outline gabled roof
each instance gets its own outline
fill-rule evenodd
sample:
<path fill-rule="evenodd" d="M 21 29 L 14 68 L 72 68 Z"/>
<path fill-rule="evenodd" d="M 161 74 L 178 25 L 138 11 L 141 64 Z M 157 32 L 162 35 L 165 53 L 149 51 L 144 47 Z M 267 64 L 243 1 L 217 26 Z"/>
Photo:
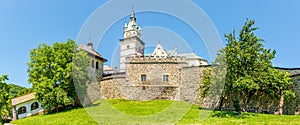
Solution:
<path fill-rule="evenodd" d="M 160 43 L 159 41 L 156 47 L 152 53 L 152 56 L 166 57 L 169 55 L 167 53 Z"/>
<path fill-rule="evenodd" d="M 90 54 L 103 61 L 104 62 L 108 61 L 102 57 L 98 52 L 93 49 L 92 43 L 88 43 L 90 44 L 87 46 L 83 44 L 80 45 L 79 48 L 82 49 Z"/>
<path fill-rule="evenodd" d="M 35 92 L 33 92 L 31 93 L 17 97 L 12 99 L 12 105 L 14 106 L 19 104 L 22 103 L 35 99 Z"/>

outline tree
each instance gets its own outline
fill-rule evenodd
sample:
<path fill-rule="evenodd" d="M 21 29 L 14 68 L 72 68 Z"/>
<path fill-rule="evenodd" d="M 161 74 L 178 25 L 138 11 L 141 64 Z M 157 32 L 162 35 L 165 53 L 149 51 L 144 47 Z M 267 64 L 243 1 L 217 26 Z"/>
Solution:
<path fill-rule="evenodd" d="M 19 90 L 17 94 L 19 96 L 31 93 L 32 91 L 33 93 L 33 89 L 31 88 L 24 88 L 20 90 Z"/>
<path fill-rule="evenodd" d="M 224 101 L 226 98 L 227 102 L 232 102 L 232 106 L 240 115 L 242 111 L 245 111 L 248 106 L 252 101 L 255 96 L 267 95 L 266 96 L 267 99 L 274 100 L 278 99 L 284 96 L 293 96 L 293 92 L 288 88 L 292 83 L 287 72 L 277 70 L 273 68 L 271 60 L 274 59 L 276 51 L 269 49 L 265 49 L 263 44 L 264 40 L 255 36 L 254 31 L 258 29 L 257 27 L 253 27 L 255 20 L 247 20 L 245 24 L 242 28 L 240 32 L 238 37 L 236 37 L 235 32 L 224 35 L 228 43 L 227 43 L 226 47 L 221 50 L 215 62 L 214 63 L 218 65 L 223 65 L 220 67 L 225 67 L 226 73 L 225 83 L 224 90 L 221 96 L 220 109 L 224 105 Z"/>
<path fill-rule="evenodd" d="M 8 84 L 10 87 L 10 95 L 14 98 L 18 96 L 19 96 L 30 93 L 31 91 L 32 93 L 32 88 L 26 88 L 18 85 L 12 84 Z"/>
<path fill-rule="evenodd" d="M 11 98 L 9 92 L 10 92 L 10 88 L 8 84 L 4 81 L 9 79 L 7 75 L 2 75 L 0 78 L 0 94 L 1 92 L 0 97 L 0 123 L 3 122 L 2 118 L 9 116 L 11 109 Z"/>
<path fill-rule="evenodd" d="M 29 81 L 32 85 L 34 90 L 36 93 L 35 95 L 38 100 L 46 109 L 50 109 L 57 106 L 70 104 L 72 102 L 77 99 L 77 96 L 73 79 L 76 74 L 76 79 L 85 80 L 87 72 L 88 60 L 85 60 L 85 63 L 82 65 L 74 65 L 73 59 L 79 59 L 77 58 L 86 59 L 88 55 L 83 50 L 79 50 L 77 45 L 73 40 L 69 40 L 65 43 L 55 43 L 51 46 L 44 44 L 39 45 L 38 48 L 31 50 L 30 55 L 30 62 L 28 63 L 29 69 L 28 68 L 29 76 Z M 77 72 L 73 72 L 73 69 L 80 69 L 81 72 Z M 81 83 L 85 84 L 84 82 Z"/>

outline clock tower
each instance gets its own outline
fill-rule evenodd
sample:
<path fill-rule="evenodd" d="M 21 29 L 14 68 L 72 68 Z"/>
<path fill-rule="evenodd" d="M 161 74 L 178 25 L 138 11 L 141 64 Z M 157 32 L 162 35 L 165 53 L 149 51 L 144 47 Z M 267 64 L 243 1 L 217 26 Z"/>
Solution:
<path fill-rule="evenodd" d="M 125 63 L 127 58 L 129 58 L 132 56 L 144 56 L 144 43 L 141 39 L 142 34 L 141 27 L 137 25 L 135 15 L 133 8 L 132 11 L 128 25 L 125 23 L 123 30 L 123 39 L 120 40 L 120 72 L 125 72 L 126 65 Z"/>

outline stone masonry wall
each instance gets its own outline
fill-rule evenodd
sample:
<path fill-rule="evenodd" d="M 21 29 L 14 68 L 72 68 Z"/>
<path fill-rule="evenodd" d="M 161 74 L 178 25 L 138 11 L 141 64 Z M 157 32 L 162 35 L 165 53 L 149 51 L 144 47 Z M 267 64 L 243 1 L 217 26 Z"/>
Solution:
<path fill-rule="evenodd" d="M 126 68 L 126 79 L 128 83 L 128 84 L 135 85 L 179 85 L 181 81 L 181 76 L 180 69 L 184 66 L 186 65 L 185 61 L 181 59 L 173 58 L 164 58 L 144 57 L 134 57 L 127 61 Z M 168 75 L 168 81 L 163 81 L 163 75 Z M 141 75 L 146 75 L 146 81 L 142 81 L 141 79 Z"/>
<path fill-rule="evenodd" d="M 182 58 L 173 57 L 169 58 L 159 57 L 158 58 L 149 56 L 150 57 L 133 57 L 127 60 L 126 67 L 126 79 L 127 83 L 126 90 L 127 90 L 126 94 L 128 99 L 139 100 L 165 99 L 170 100 L 176 100 L 179 96 L 179 87 L 181 83 L 181 74 L 180 69 L 186 65 L 185 60 Z M 141 78 L 142 75 L 146 75 L 146 81 L 142 81 Z M 163 80 L 164 75 L 168 75 L 168 80 L 166 81 Z"/>
<path fill-rule="evenodd" d="M 294 83 L 293 87 L 293 91 L 295 94 L 295 98 L 289 99 L 290 100 L 285 100 L 285 102 L 283 107 L 284 111 L 284 114 L 300 114 L 300 75 L 294 75 L 292 78 Z"/>
<path fill-rule="evenodd" d="M 118 98 L 125 98 L 124 89 L 125 89 L 124 87 L 126 83 L 125 78 L 125 74 L 114 74 L 116 75 L 107 76 L 103 77 L 101 81 L 99 83 L 100 91 L 102 95 L 102 98 L 111 98 L 109 99 Z"/>
<path fill-rule="evenodd" d="M 200 74 L 201 72 L 199 67 L 186 67 L 181 70 L 182 74 L 182 79 L 181 84 L 182 82 L 180 89 L 180 100 L 183 100 L 195 103 L 197 100 L 199 93 L 198 91 L 200 83 Z"/>
<path fill-rule="evenodd" d="M 127 73 L 118 73 L 103 77 L 102 81 L 99 84 L 101 93 L 104 98 L 123 98 L 131 100 L 151 100 L 155 99 L 176 100 L 181 100 L 188 101 L 206 108 L 215 108 L 219 100 L 219 96 L 217 95 L 206 98 L 203 100 L 199 100 L 199 87 L 201 83 L 201 77 L 202 71 L 210 67 L 185 67 L 185 64 L 177 60 L 168 59 L 162 60 L 164 59 L 142 58 L 136 58 L 128 62 L 126 68 Z M 291 76 L 294 82 L 293 90 L 297 96 L 290 100 L 284 100 L 283 114 L 299 114 L 300 108 L 300 74 L 294 74 Z M 268 97 L 259 96 L 255 96 L 252 102 L 247 110 L 257 112 L 261 112 L 276 113 L 278 109 L 279 100 L 269 100 Z M 163 75 L 165 74 L 169 75 L 169 81 L 164 83 L 163 79 Z M 148 77 L 146 82 L 141 81 L 141 74 L 144 74 Z M 225 105 L 224 109 L 233 109 L 232 104 L 227 106 Z"/>

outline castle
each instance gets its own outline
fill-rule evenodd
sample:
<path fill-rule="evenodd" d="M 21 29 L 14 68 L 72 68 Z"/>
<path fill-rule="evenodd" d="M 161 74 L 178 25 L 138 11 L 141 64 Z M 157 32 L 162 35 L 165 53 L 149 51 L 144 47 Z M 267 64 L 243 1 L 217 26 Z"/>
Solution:
<path fill-rule="evenodd" d="M 142 33 L 141 27 L 137 23 L 133 9 L 132 11 L 129 23 L 124 25 L 123 30 L 123 39 L 120 40 L 120 72 L 116 68 L 108 67 L 104 68 L 104 74 L 101 80 L 98 84 L 102 98 L 122 98 L 132 100 L 151 100 L 155 99 L 178 100 L 183 100 L 198 104 L 206 108 L 214 108 L 217 102 L 217 97 L 213 98 L 209 97 L 200 101 L 199 96 L 199 88 L 202 80 L 201 79 L 202 71 L 211 67 L 205 59 L 203 59 L 194 53 L 177 53 L 176 49 L 169 51 L 165 50 L 162 45 L 158 42 L 152 53 L 145 53 L 145 43 L 141 40 Z M 300 101 L 300 91 L 299 87 L 300 83 L 300 68 L 278 68 L 276 69 L 288 71 L 290 73 L 294 83 L 293 90 L 297 96 L 290 101 L 285 101 L 283 107 L 283 114 L 298 114 L 300 111 L 300 105 L 298 105 Z M 275 113 L 277 112 L 279 100 L 272 102 L 262 102 L 259 98 L 258 100 L 259 104 L 252 107 L 257 112 L 267 111 L 270 113 Z"/>
<path fill-rule="evenodd" d="M 213 108 L 212 104 L 216 104 L 215 100 L 203 100 L 207 102 L 205 104 L 199 100 L 199 87 L 201 83 L 201 77 L 202 71 L 210 67 L 208 64 L 207 60 L 203 59 L 193 52 L 189 53 L 177 53 L 176 49 L 169 51 L 165 50 L 159 41 L 154 50 L 150 53 L 145 53 L 145 43 L 141 40 L 142 34 L 141 26 L 137 25 L 134 11 L 132 10 L 129 23 L 124 25 L 123 30 L 123 39 L 120 40 L 120 70 L 109 66 L 103 66 L 103 63 L 107 61 L 98 52 L 93 49 L 93 45 L 90 41 L 87 46 L 82 44 L 78 47 L 88 53 L 90 65 L 88 69 L 90 76 L 94 77 L 92 82 L 87 88 L 87 94 L 85 100 L 81 100 L 83 104 L 92 102 L 97 100 L 100 98 L 120 98 L 132 100 L 151 100 L 155 99 L 176 100 L 183 100 L 198 104 L 207 108 Z M 34 96 L 35 93 L 31 93 L 12 99 L 13 115 L 13 119 L 24 118 L 44 111 L 39 102 L 38 103 Z M 291 100 L 283 104 L 284 114 L 300 114 L 300 88 L 300 68 L 281 68 L 277 67 L 277 69 L 290 72 L 292 78 L 294 83 L 293 90 L 297 96 Z M 264 111 L 266 110 L 274 113 L 278 107 L 278 101 L 274 103 L 265 102 L 256 106 L 258 112 Z"/>
<path fill-rule="evenodd" d="M 134 10 L 132 11 L 129 22 L 124 24 L 123 31 L 123 37 L 120 41 L 120 69 L 118 72 L 116 69 L 112 71 L 113 68 L 109 67 L 104 67 L 104 76 L 99 84 L 101 93 L 104 98 L 122 98 L 136 100 L 168 99 L 169 100 L 189 100 L 191 101 L 196 99 L 197 91 L 200 81 L 200 72 L 202 68 L 208 66 L 207 60 L 203 59 L 193 52 L 189 53 L 177 53 L 177 49 L 169 51 L 165 50 L 159 41 L 152 53 L 145 53 L 145 44 L 141 38 L 142 34 L 141 26 L 138 25 L 136 21 Z"/>

